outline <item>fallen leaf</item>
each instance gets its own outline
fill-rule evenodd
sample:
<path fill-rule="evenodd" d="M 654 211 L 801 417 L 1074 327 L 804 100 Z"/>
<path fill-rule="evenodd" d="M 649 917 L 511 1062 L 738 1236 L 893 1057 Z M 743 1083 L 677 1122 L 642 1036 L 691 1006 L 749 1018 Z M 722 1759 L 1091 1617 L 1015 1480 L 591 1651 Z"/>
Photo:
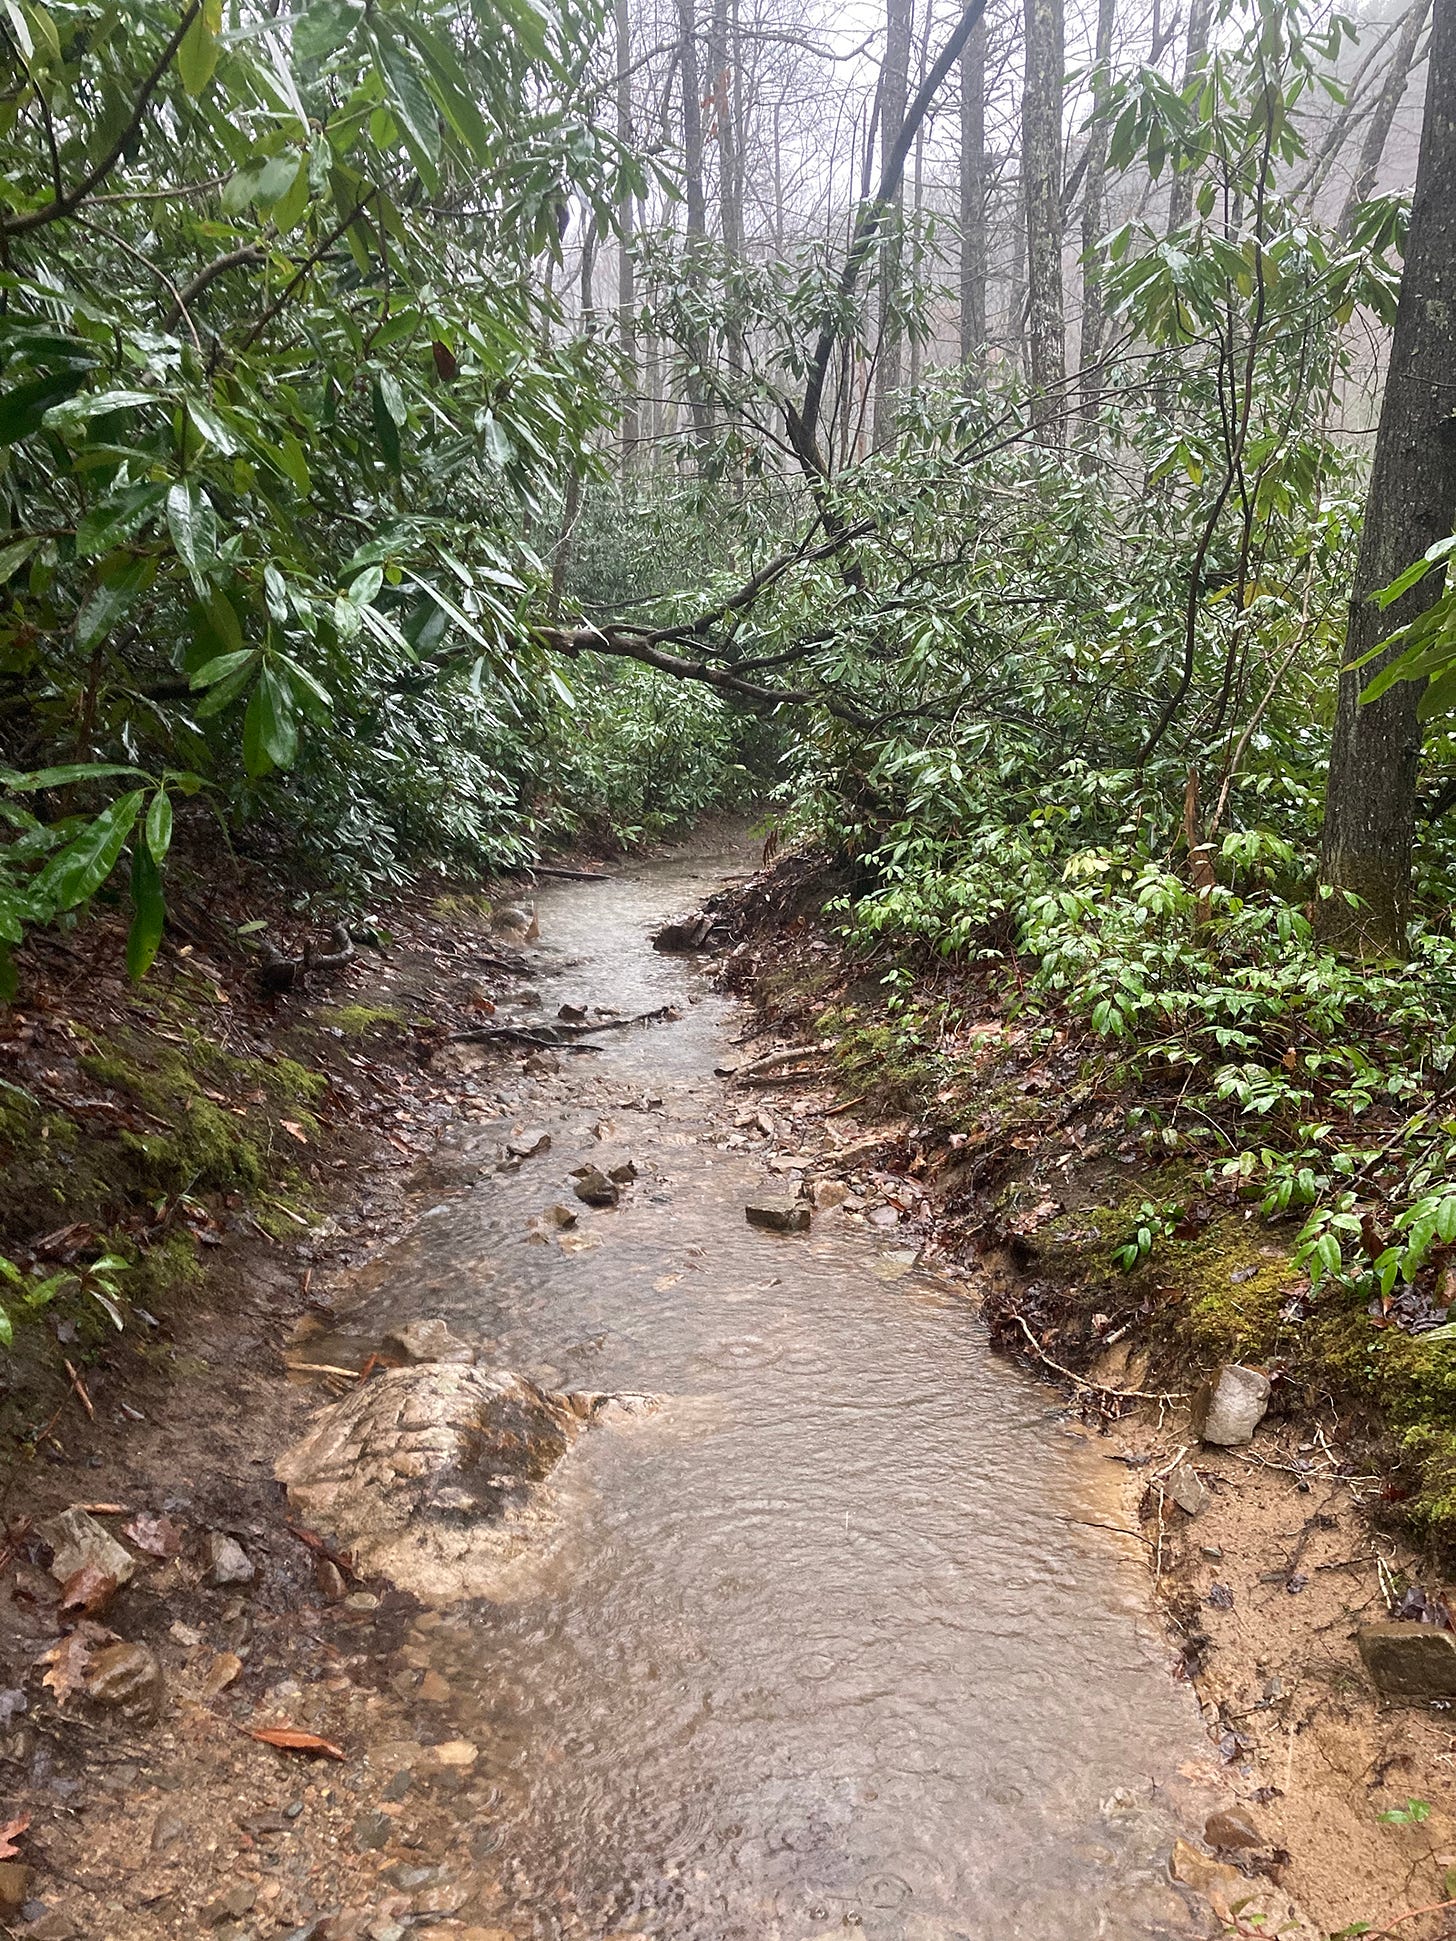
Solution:
<path fill-rule="evenodd" d="M 300 1143 L 305 1145 L 309 1143 L 306 1133 L 302 1126 L 296 1122 L 287 1120 L 280 1121 L 282 1128 L 286 1131 Z"/>
<path fill-rule="evenodd" d="M 36 1662 L 50 1667 L 41 1683 L 54 1691 L 58 1705 L 64 1706 L 66 1700 L 86 1684 L 93 1652 L 101 1644 L 115 1641 L 117 1635 L 104 1626 L 84 1620 L 72 1631 L 48 1648 Z"/>
<path fill-rule="evenodd" d="M 347 1756 L 339 1747 L 315 1734 L 290 1727 L 246 1727 L 247 1735 L 263 1743 L 285 1750 L 316 1753 L 342 1762 Z"/>
<path fill-rule="evenodd" d="M 77 1611 L 86 1616 L 95 1616 L 104 1608 L 118 1588 L 118 1579 L 93 1561 L 83 1564 L 64 1581 L 59 1607 L 64 1611 Z"/>
<path fill-rule="evenodd" d="M 15 1843 L 31 1824 L 31 1814 L 23 1813 L 0 1826 L 0 1861 L 11 1860 L 19 1850 Z"/>
<path fill-rule="evenodd" d="M 184 1533 L 182 1528 L 165 1515 L 144 1511 L 138 1513 L 124 1529 L 123 1534 L 131 1543 L 147 1554 L 162 1559 L 174 1557 L 180 1550 Z"/>

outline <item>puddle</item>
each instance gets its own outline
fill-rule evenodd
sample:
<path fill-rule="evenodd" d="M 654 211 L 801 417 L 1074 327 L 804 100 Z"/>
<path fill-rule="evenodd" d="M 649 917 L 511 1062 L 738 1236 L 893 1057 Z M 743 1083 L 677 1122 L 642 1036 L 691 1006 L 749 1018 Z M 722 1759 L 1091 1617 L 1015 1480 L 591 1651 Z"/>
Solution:
<path fill-rule="evenodd" d="M 644 867 L 606 885 L 553 885 L 537 898 L 544 946 L 567 969 L 532 971 L 549 1015 L 563 1001 L 640 1012 L 676 999 L 681 1021 L 605 1036 L 602 1054 L 565 1059 L 559 1077 L 501 1076 L 508 1116 L 462 1135 L 480 1181 L 437 1205 L 360 1277 L 357 1304 L 319 1351 L 329 1361 L 415 1314 L 439 1315 L 502 1367 L 558 1388 L 644 1392 L 666 1398 L 658 1415 L 581 1436 L 553 1482 L 552 1532 L 491 1603 L 462 1607 L 420 1636 L 450 1692 L 437 1735 L 478 1743 L 480 1756 L 457 1800 L 462 1841 L 504 1863 L 502 1925 L 522 1937 L 637 1935 L 681 1941 L 801 1941 L 855 1929 L 875 1941 L 1117 1941 L 1205 1932 L 1166 1877 L 1172 1836 L 1207 1804 L 1208 1754 L 1193 1696 L 1176 1684 L 1130 1540 L 1098 1526 L 1117 1519 L 1110 1464 L 1057 1432 L 1049 1392 L 990 1355 L 975 1311 L 887 1237 L 821 1214 L 807 1236 L 751 1229 L 742 1208 L 766 1177 L 752 1156 L 722 1150 L 725 1088 L 712 1067 L 736 1060 L 733 1013 L 683 960 L 653 954 L 647 933 L 706 894 L 714 874 L 681 861 Z M 570 1173 L 606 1153 L 631 1156 L 638 1178 L 615 1210 L 580 1210 L 569 1250 L 529 1229 L 555 1204 L 573 1205 Z M 549 1131 L 551 1148 L 497 1173 L 506 1140 L 518 1126 Z"/>

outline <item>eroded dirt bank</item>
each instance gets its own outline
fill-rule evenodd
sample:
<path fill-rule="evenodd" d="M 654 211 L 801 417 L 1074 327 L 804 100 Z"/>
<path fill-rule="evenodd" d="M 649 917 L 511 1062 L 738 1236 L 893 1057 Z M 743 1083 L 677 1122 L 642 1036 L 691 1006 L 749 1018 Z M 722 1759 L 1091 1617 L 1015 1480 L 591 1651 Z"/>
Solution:
<path fill-rule="evenodd" d="M 713 865 L 682 860 L 540 897 L 543 938 L 529 981 L 496 978 L 478 1018 L 569 1043 L 456 1045 L 425 1035 L 387 1136 L 406 1149 L 392 1183 L 364 1168 L 333 1232 L 252 1244 L 226 1308 L 176 1316 L 146 1393 L 90 1368 L 95 1422 L 74 1408 L 11 1476 L 4 1643 L 6 1816 L 22 1820 L 8 1882 L 16 1931 L 41 1936 L 397 1937 L 414 1929 L 488 1937 L 817 1937 L 856 1928 L 886 1941 L 1208 1934 L 1220 1926 L 1207 1901 L 1169 1878 L 1168 1851 L 1244 1790 L 1240 1768 L 1221 1771 L 1150 1608 L 1116 1466 L 1037 1384 L 989 1354 L 973 1289 L 942 1253 L 912 1168 L 866 1167 L 886 1136 L 820 1098 L 768 1110 L 731 1076 L 743 1023 L 684 960 L 652 954 L 645 933 L 713 887 Z M 80 1505 L 133 1565 L 121 1589 L 56 1579 L 55 1511 Z M 773 1204 L 744 1217 L 766 1188 L 817 1203 L 809 1232 Z M 604 1012 L 659 1020 L 571 1048 Z M 456 935 L 456 999 L 466 1005 L 475 943 Z M 1249 1909 L 1284 1909 L 1255 1875 Z"/>

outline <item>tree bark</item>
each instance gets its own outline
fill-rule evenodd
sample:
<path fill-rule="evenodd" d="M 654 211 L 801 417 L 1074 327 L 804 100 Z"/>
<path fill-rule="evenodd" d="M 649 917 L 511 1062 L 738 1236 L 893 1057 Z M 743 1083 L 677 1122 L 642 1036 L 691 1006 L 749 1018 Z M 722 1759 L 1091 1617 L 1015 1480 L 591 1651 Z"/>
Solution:
<path fill-rule="evenodd" d="M 1358 206 L 1372 195 L 1387 142 L 1413 67 L 1420 39 L 1432 0 L 1413 0 L 1403 19 L 1365 131 L 1356 168 L 1349 185 L 1339 224 L 1341 234 L 1348 237 Z"/>
<path fill-rule="evenodd" d="M 1094 431 L 1102 389 L 1101 359 L 1105 325 L 1101 263 L 1098 250 L 1105 222 L 1108 129 L 1101 116 L 1107 93 L 1107 69 L 1111 59 L 1116 17 L 1116 0 L 1099 0 L 1096 34 L 1091 126 L 1088 130 L 1081 230 L 1082 264 L 1082 308 L 1080 350 L 1081 408 L 1086 432 Z"/>
<path fill-rule="evenodd" d="M 986 31 L 984 17 L 977 22 L 960 62 L 960 359 L 965 366 L 982 357 L 987 339 L 986 301 L 988 248 L 986 195 L 985 104 L 986 82 Z"/>
<path fill-rule="evenodd" d="M 708 243 L 708 197 L 703 185 L 703 98 L 698 76 L 697 24 L 693 14 L 693 0 L 677 0 L 678 36 L 678 70 L 682 78 L 683 201 L 687 217 L 687 234 L 683 249 L 684 280 L 694 293 L 702 289 Z M 700 331 L 691 332 L 688 339 L 687 394 L 699 469 L 704 467 L 713 438 L 713 415 L 703 378 L 709 349 Z"/>
<path fill-rule="evenodd" d="M 624 472 L 637 464 L 641 438 L 641 418 L 639 398 L 637 313 L 633 254 L 635 205 L 629 188 L 623 192 L 618 207 L 619 236 L 617 308 L 618 344 L 624 372 L 624 390 L 620 452 Z M 629 0 L 615 0 L 616 60 L 616 111 L 618 140 L 629 148 L 633 139 Z"/>
<path fill-rule="evenodd" d="M 1361 703 L 1360 692 L 1391 656 L 1387 654 L 1355 672 L 1348 666 L 1430 605 L 1441 589 L 1441 575 L 1432 573 L 1384 613 L 1371 597 L 1437 540 L 1450 534 L 1456 514 L 1456 446 L 1451 417 L 1451 374 L 1456 368 L 1456 3 L 1436 0 L 1426 102 L 1401 290 L 1349 615 L 1328 778 L 1321 862 L 1323 882 L 1335 892 L 1320 904 L 1320 932 L 1337 942 L 1379 952 L 1402 949 L 1409 911 L 1420 743 L 1420 682 L 1398 682 L 1371 704 Z M 1343 891 L 1361 898 L 1361 907 L 1350 909 Z"/>
<path fill-rule="evenodd" d="M 1188 20 L 1185 63 L 1182 85 L 1185 90 L 1192 86 L 1206 58 L 1213 0 L 1191 0 Z M 1194 170 L 1188 169 L 1172 176 L 1167 228 L 1170 235 L 1186 227 L 1192 212 L 1194 184 Z"/>
<path fill-rule="evenodd" d="M 1022 109 L 1022 173 L 1027 242 L 1028 328 L 1032 424 L 1040 443 L 1054 447 L 1062 444 L 1061 393 L 1066 377 L 1062 272 L 1062 221 L 1061 210 L 1064 29 L 1062 0 L 1025 0 L 1025 80 Z"/>
<path fill-rule="evenodd" d="M 893 434 L 896 399 L 902 380 L 901 333 L 892 313 L 898 301 L 902 253 L 900 243 L 903 190 L 897 183 L 889 219 L 882 230 L 878 347 L 874 397 L 873 440 L 876 447 L 888 443 Z M 902 131 L 907 105 L 913 0 L 887 0 L 886 50 L 880 78 L 879 117 L 881 165 L 884 169 Z"/>

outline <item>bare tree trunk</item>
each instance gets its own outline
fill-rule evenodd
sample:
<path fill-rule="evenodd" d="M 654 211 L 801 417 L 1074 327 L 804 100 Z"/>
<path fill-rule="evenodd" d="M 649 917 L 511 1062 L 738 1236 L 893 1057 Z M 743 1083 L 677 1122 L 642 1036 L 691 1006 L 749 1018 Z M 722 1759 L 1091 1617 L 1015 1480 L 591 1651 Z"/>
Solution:
<path fill-rule="evenodd" d="M 624 397 L 621 430 L 621 463 L 627 471 L 637 462 L 641 435 L 641 422 L 638 389 L 637 314 L 633 252 L 635 205 L 631 191 L 624 191 L 617 209 L 620 232 L 618 264 L 618 343 L 624 370 Z M 625 147 L 633 140 L 629 0 L 615 0 L 617 135 Z"/>
<path fill-rule="evenodd" d="M 875 378 L 873 441 L 876 447 L 888 442 L 893 434 L 895 403 L 901 384 L 901 334 L 892 314 L 898 299 L 901 268 L 900 219 L 904 195 L 897 185 L 892 216 L 884 232 L 881 259 L 878 354 Z M 913 0 L 887 0 L 886 50 L 880 78 L 879 115 L 881 164 L 883 169 L 900 135 L 907 104 Z"/>
<path fill-rule="evenodd" d="M 1186 89 L 1192 85 L 1206 58 L 1213 0 L 1191 0 L 1188 19 L 1185 63 L 1182 86 Z M 1187 226 L 1193 205 L 1194 171 L 1186 170 L 1173 176 L 1170 192 L 1167 232 L 1171 234 Z"/>
<path fill-rule="evenodd" d="M 1402 22 L 1365 131 L 1356 168 L 1350 182 L 1339 223 L 1341 235 L 1349 235 L 1358 205 L 1368 199 L 1373 192 L 1387 141 L 1415 62 L 1419 42 L 1432 0 L 1413 0 Z"/>
<path fill-rule="evenodd" d="M 1450 296 L 1456 264 L 1456 4 L 1436 0 L 1426 101 L 1401 290 L 1347 629 L 1328 779 L 1321 862 L 1323 882 L 1335 892 L 1320 905 L 1321 932 L 1337 941 L 1383 952 L 1402 948 L 1408 916 L 1421 732 L 1418 712 L 1422 683 L 1400 682 L 1366 705 L 1359 695 L 1390 655 L 1354 672 L 1348 666 L 1427 608 L 1440 592 L 1441 575 L 1432 573 L 1384 613 L 1371 597 L 1435 542 L 1450 535 L 1456 515 L 1456 442 L 1450 437 L 1451 373 L 1456 367 L 1456 312 Z M 1351 910 L 1342 892 L 1355 893 L 1363 907 Z"/>
<path fill-rule="evenodd" d="M 986 193 L 987 162 L 985 144 L 986 32 L 984 16 L 973 30 L 960 64 L 960 358 L 964 366 L 983 356 L 987 336 L 987 268 L 988 250 Z"/>
<path fill-rule="evenodd" d="M 1041 443 L 1059 447 L 1063 438 L 1061 416 L 1065 366 L 1061 207 L 1064 32 L 1062 0 L 1026 0 L 1026 66 L 1022 118 L 1022 159 L 1027 237 L 1028 327 L 1032 422 Z"/>
<path fill-rule="evenodd" d="M 1099 0 L 1096 34 L 1091 126 L 1088 130 L 1081 230 L 1082 262 L 1082 309 L 1080 347 L 1081 408 L 1086 432 L 1094 434 L 1102 388 L 1101 360 L 1105 325 L 1101 262 L 1098 250 L 1105 222 L 1108 129 L 1101 117 L 1107 94 L 1107 67 L 1111 58 L 1116 16 L 1116 0 Z"/>
<path fill-rule="evenodd" d="M 1006 319 L 1006 338 L 1008 347 L 1018 367 L 1024 370 L 1027 365 L 1026 333 L 1027 289 L 1027 228 L 1024 178 L 1019 173 L 1013 184 L 1015 214 L 1012 226 L 1012 248 L 1008 289 L 1008 303 Z"/>
<path fill-rule="evenodd" d="M 678 0 L 679 41 L 686 228 L 684 252 L 685 280 L 691 290 L 700 290 L 704 279 L 707 229 L 701 89 L 698 68 L 694 0 Z M 693 331 L 688 338 L 685 383 L 698 465 L 703 468 L 712 441 L 713 421 L 704 378 L 709 348 L 700 331 Z"/>
<path fill-rule="evenodd" d="M 712 70 L 711 95 L 719 154 L 719 205 L 721 236 L 725 255 L 735 264 L 743 259 L 745 242 L 738 135 L 735 74 L 737 62 L 737 6 L 734 0 L 731 17 L 729 0 L 714 0 L 710 61 Z M 744 337 L 741 322 L 731 311 L 727 337 L 727 364 L 733 375 L 741 375 L 745 364 Z"/>

